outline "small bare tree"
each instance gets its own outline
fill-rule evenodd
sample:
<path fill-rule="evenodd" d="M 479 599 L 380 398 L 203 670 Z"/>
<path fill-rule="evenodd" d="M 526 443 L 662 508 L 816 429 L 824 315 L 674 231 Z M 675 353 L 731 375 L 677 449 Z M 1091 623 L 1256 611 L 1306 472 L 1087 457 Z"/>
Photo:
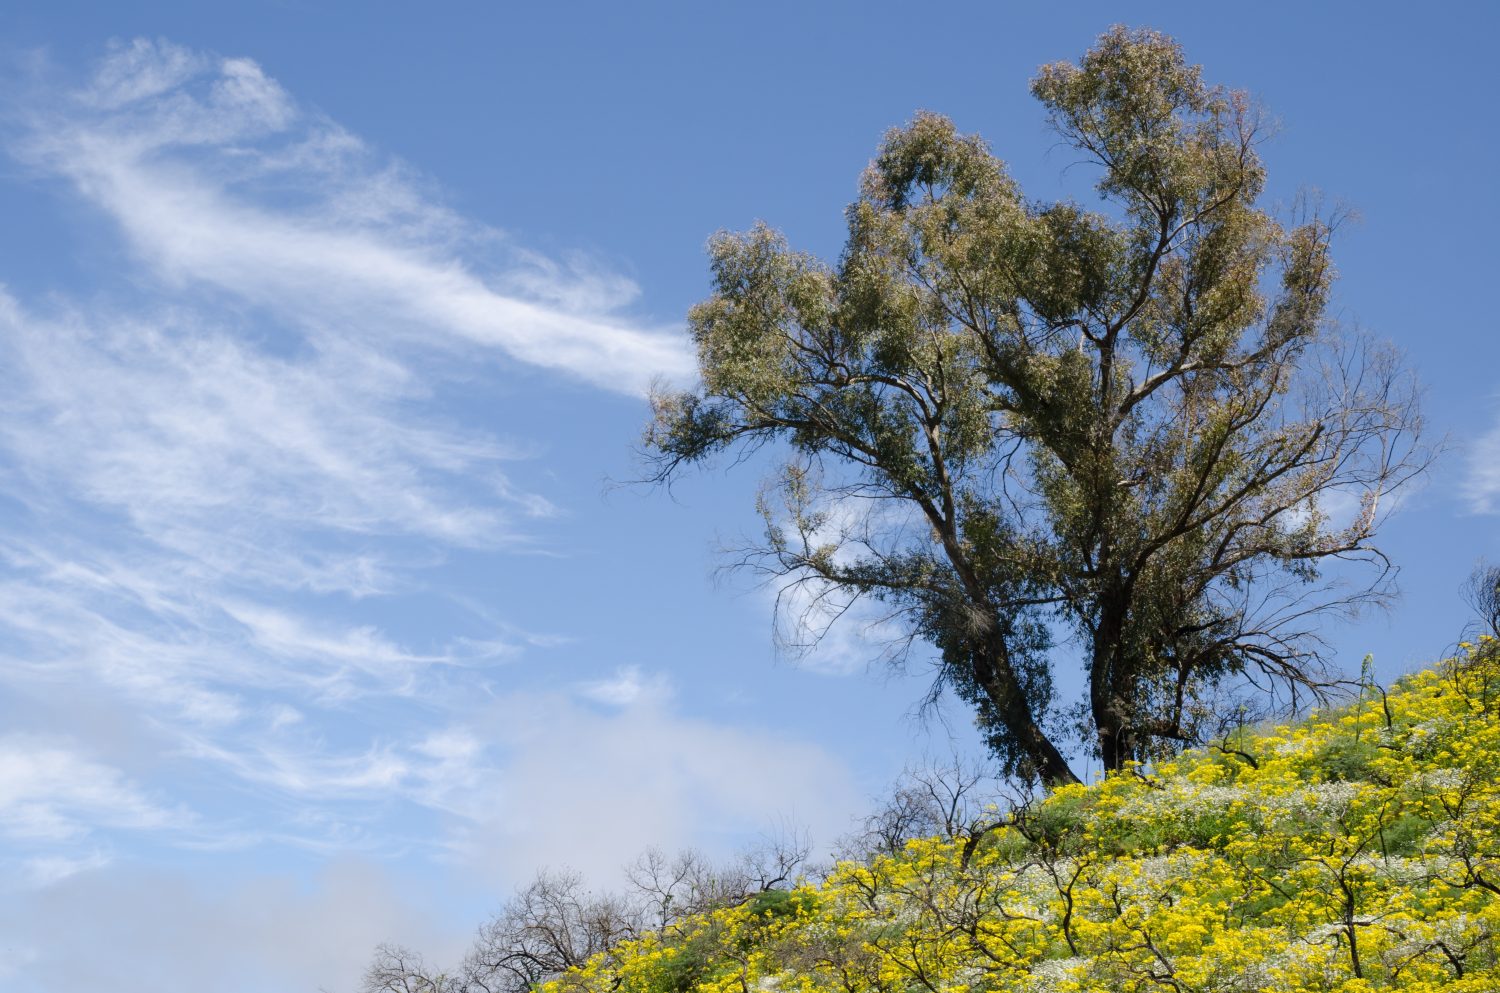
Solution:
<path fill-rule="evenodd" d="M 804 828 L 785 822 L 775 830 L 763 834 L 759 839 L 743 849 L 732 868 L 741 878 L 744 897 L 771 890 L 785 888 L 795 883 L 799 872 L 807 862 L 811 852 L 810 836 Z"/>
<path fill-rule="evenodd" d="M 639 907 L 642 919 L 654 930 L 666 932 L 684 918 L 743 900 L 745 896 L 745 883 L 741 873 L 727 872 L 697 850 L 687 849 L 671 856 L 657 848 L 650 848 L 625 869 L 629 895 Z"/>
<path fill-rule="evenodd" d="M 543 871 L 508 903 L 502 912 L 481 928 L 475 946 L 464 963 L 465 989 L 494 993 L 522 993 L 570 968 L 581 965 L 593 957 L 636 935 L 642 927 L 638 909 L 616 894 L 595 895 L 577 872 L 565 871 Z"/>
<path fill-rule="evenodd" d="M 382 943 L 377 948 L 371 964 L 365 973 L 361 989 L 366 993 L 465 993 L 464 988 L 455 978 L 430 970 L 420 955 L 400 946 Z"/>
<path fill-rule="evenodd" d="M 956 756 L 940 761 L 931 760 L 905 769 L 882 804 L 864 819 L 858 831 L 840 841 L 840 857 L 864 861 L 875 855 L 898 855 L 910 840 L 936 836 L 959 840 L 975 839 L 1001 820 L 1001 810 L 1009 801 L 999 792 L 997 780 L 981 766 Z"/>

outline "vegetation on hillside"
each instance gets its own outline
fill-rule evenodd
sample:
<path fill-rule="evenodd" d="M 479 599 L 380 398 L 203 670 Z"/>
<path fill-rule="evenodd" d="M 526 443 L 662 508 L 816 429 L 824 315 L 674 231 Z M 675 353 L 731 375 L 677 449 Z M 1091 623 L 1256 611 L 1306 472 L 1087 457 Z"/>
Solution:
<path fill-rule="evenodd" d="M 623 942 L 541 985 L 544 993 L 969 993 L 982 990 L 1219 993 L 1234 991 L 1494 991 L 1500 982 L 1500 643 L 1486 637 L 1459 656 L 1384 689 L 1371 685 L 1349 706 L 1314 713 L 1300 724 L 1236 733 L 1155 767 L 1134 767 L 1096 784 L 1064 786 L 1030 803 L 863 860 L 841 861 L 818 883 L 762 892 L 740 903 L 682 917 Z"/>
<path fill-rule="evenodd" d="M 1005 781 L 1037 792 L 975 812 L 977 777 L 931 778 L 903 786 L 835 865 L 802 878 L 806 845 L 773 845 L 728 866 L 650 852 L 628 870 L 626 892 L 597 895 L 576 874 L 543 872 L 486 924 L 456 971 L 434 972 L 406 948 L 382 945 L 365 979 L 365 993 L 1078 993 L 1500 990 L 1500 640 L 1489 637 L 1387 691 L 1364 678 L 1354 703 L 1273 728 L 1255 720 L 1328 700 L 1346 683 L 1327 667 L 1319 617 L 1387 597 L 1390 564 L 1374 543 L 1387 500 L 1430 464 L 1413 380 L 1398 354 L 1331 325 L 1333 220 L 1303 206 L 1280 218 L 1264 207 L 1261 115 L 1248 95 L 1209 84 L 1169 36 L 1114 27 L 1079 62 L 1044 65 L 1031 85 L 1058 137 L 1093 174 L 1101 208 L 1027 198 L 983 140 L 928 112 L 887 134 L 846 213 L 850 236 L 836 264 L 796 251 L 767 226 L 712 239 L 713 294 L 688 315 L 702 374 L 694 389 L 657 392 L 644 444 L 652 478 L 665 483 L 710 460 L 772 446 L 785 458 L 757 502 L 767 530 L 739 563 L 767 576 L 813 640 L 862 599 L 880 604 L 895 664 L 918 644 L 931 647 L 938 685 L 968 704 Z M 1500 636 L 1500 569 L 1481 566 L 1465 595 Z M 1109 772 L 1101 783 L 1080 783 L 1065 750 L 1078 743 Z M 1084 674 L 1084 697 L 1065 707 L 1052 675 L 1071 665 Z M 1377 566 L 1367 588 L 1321 569 L 1354 560 Z"/>

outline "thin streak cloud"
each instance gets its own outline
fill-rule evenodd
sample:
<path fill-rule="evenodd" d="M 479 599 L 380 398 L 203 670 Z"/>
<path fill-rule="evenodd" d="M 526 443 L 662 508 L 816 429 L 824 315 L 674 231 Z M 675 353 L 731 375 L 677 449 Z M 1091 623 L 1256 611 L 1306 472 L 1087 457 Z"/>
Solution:
<path fill-rule="evenodd" d="M 83 90 L 24 115 L 30 125 L 16 150 L 37 168 L 62 177 L 117 223 L 141 259 L 167 280 L 215 286 L 302 324 L 410 339 L 445 332 L 453 343 L 497 350 L 520 362 L 566 373 L 607 389 L 640 393 L 657 377 L 682 379 L 692 376 L 691 355 L 680 329 L 647 327 L 610 312 L 636 294 L 628 280 L 546 260 L 503 243 L 505 238 L 436 204 L 399 165 L 379 162 L 358 138 L 297 104 L 250 59 L 214 59 L 164 43 L 140 41 L 114 51 Z M 500 248 L 499 261 L 475 261 L 488 249 Z"/>
<path fill-rule="evenodd" d="M 538 547 L 537 528 L 564 513 L 543 491 L 516 481 L 515 467 L 540 461 L 544 438 L 505 438 L 471 427 L 444 402 L 456 378 L 491 382 L 528 366 L 627 395 L 688 366 L 682 335 L 615 315 L 637 292 L 631 282 L 583 263 L 550 261 L 445 208 L 406 167 L 383 159 L 334 122 L 302 108 L 252 61 L 193 52 L 162 41 L 115 46 L 83 87 L 25 90 L 7 110 L 11 155 L 107 220 L 145 271 L 127 302 L 27 301 L 0 286 L 0 360 L 9 386 L 0 403 L 0 470 L 7 508 L 0 521 L 0 684 L 19 728 L 46 728 L 39 714 L 62 686 L 86 686 L 103 726 L 73 728 L 80 746 L 145 751 L 147 774 L 218 782 L 267 802 L 241 823 L 203 824 L 198 835 L 387 845 L 378 832 L 354 832 L 349 806 L 405 799 L 419 809 L 448 810 L 450 793 L 484 767 L 484 745 L 458 749 L 450 709 L 491 687 L 501 668 L 547 639 L 454 600 L 450 634 L 402 635 L 389 629 L 457 552 L 491 557 Z M 4 830 L 29 852 L 32 877 L 53 880 L 99 861 L 88 829 L 145 828 L 152 812 L 130 781 L 74 751 L 43 750 L 27 758 L 13 738 L 0 753 Z M 356 711 L 388 715 L 377 727 L 349 718 Z M 297 798 L 296 817 L 282 813 L 277 799 Z M 36 772 L 46 758 L 58 775 Z"/>

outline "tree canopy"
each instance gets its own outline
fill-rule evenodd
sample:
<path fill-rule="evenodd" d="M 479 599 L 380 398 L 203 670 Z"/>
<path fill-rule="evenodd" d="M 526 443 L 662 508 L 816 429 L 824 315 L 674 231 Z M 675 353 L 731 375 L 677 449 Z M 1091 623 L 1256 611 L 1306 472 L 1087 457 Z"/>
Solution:
<path fill-rule="evenodd" d="M 931 112 L 887 133 L 847 213 L 848 243 L 836 264 L 796 251 L 766 225 L 710 240 L 713 294 L 689 314 L 702 380 L 695 389 L 657 393 L 645 448 L 661 481 L 713 456 L 778 441 L 787 456 L 759 501 L 768 526 L 755 562 L 820 596 L 880 601 L 912 642 L 935 648 L 940 681 L 966 700 L 1007 772 L 1053 783 L 1075 781 L 1063 750 L 1079 737 L 1113 770 L 1201 738 L 1237 691 L 1292 701 L 1332 685 L 1313 618 L 1382 594 L 1385 560 L 1373 543 L 1386 497 L 1426 464 L 1414 385 L 1394 353 L 1329 322 L 1333 220 L 1307 208 L 1283 218 L 1262 205 L 1261 116 L 1247 94 L 1207 84 L 1174 41 L 1156 32 L 1113 28 L 1078 62 L 1042 66 L 1031 87 L 1060 141 L 1097 174 L 1098 207 L 1028 200 L 984 141 Z M 1086 674 L 1087 698 L 1072 710 L 1060 704 L 1052 676 L 1064 664 Z M 1326 573 L 1329 560 L 1354 558 L 1374 563 L 1369 584 L 1339 588 Z"/>

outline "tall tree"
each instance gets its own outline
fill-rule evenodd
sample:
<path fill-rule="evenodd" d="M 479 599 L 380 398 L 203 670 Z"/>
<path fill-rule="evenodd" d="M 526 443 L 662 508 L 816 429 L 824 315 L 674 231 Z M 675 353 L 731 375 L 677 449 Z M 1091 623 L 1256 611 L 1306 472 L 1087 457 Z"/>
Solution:
<path fill-rule="evenodd" d="M 1382 593 L 1382 580 L 1341 592 L 1319 572 L 1330 559 L 1385 561 L 1373 544 L 1382 500 L 1425 464 L 1413 384 L 1389 351 L 1335 333 L 1325 316 L 1334 277 L 1328 220 L 1309 214 L 1283 222 L 1257 204 L 1264 184 L 1257 111 L 1244 93 L 1208 86 L 1172 40 L 1156 32 L 1113 28 L 1079 62 L 1044 66 L 1031 85 L 1061 140 L 1097 171 L 1102 210 L 1027 200 L 983 141 L 928 112 L 887 135 L 848 212 L 848 245 L 836 266 L 791 249 L 768 227 L 711 239 L 714 293 L 689 314 L 702 374 L 698 389 L 656 394 L 645 448 L 661 481 L 717 453 L 784 440 L 791 453 L 761 505 L 768 524 L 760 564 L 824 594 L 882 600 L 914 639 L 936 647 L 941 678 L 972 706 L 993 750 L 1011 773 L 1055 783 L 1076 779 L 1059 745 L 1079 731 L 1111 770 L 1193 739 L 1217 696 L 1245 685 L 1319 694 L 1330 685 L 1311 617 Z M 1051 676 L 1071 656 L 1087 673 L 1087 701 L 1073 714 L 1059 710 Z"/>

